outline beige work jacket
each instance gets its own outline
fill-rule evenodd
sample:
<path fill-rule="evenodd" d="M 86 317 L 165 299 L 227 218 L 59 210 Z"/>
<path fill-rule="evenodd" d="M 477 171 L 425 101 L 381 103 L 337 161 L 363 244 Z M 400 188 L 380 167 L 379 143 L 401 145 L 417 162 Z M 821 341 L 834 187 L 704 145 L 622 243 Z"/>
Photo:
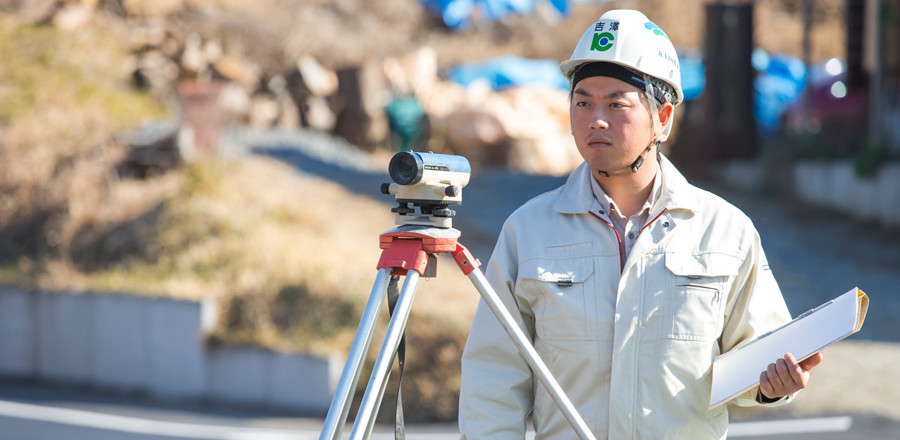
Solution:
<path fill-rule="evenodd" d="M 728 421 L 726 406 L 708 409 L 713 358 L 789 321 L 790 315 L 764 255 L 758 233 L 746 215 L 717 196 L 690 185 L 666 158 L 661 158 L 662 191 L 627 260 L 622 257 L 622 242 L 591 191 L 589 167 L 585 163 L 573 172 L 563 186 L 529 201 L 508 217 L 486 270 L 486 277 L 525 333 L 532 337 L 535 348 L 598 439 L 724 439 Z M 477 309 L 463 357 L 459 426 L 463 439 L 524 439 L 528 417 L 532 416 L 536 439 L 577 439 L 565 417 L 525 362 L 492 313 L 482 302 Z M 756 388 L 735 399 L 738 405 L 755 405 Z"/>

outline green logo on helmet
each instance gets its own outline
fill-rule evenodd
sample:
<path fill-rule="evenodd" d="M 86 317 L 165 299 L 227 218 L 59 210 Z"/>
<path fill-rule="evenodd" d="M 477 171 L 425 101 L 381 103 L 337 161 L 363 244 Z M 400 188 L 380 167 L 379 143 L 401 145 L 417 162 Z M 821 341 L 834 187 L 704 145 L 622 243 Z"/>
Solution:
<path fill-rule="evenodd" d="M 670 39 L 669 38 L 655 23 L 647 21 L 644 25 L 646 29 L 651 31 L 656 35 L 662 36 L 666 38 L 666 39 Z"/>
<path fill-rule="evenodd" d="M 601 51 L 605 51 L 611 48 L 613 44 L 613 40 L 615 39 L 614 35 L 608 32 L 604 32 L 602 33 L 596 33 L 594 34 L 591 46 L 591 50 Z"/>

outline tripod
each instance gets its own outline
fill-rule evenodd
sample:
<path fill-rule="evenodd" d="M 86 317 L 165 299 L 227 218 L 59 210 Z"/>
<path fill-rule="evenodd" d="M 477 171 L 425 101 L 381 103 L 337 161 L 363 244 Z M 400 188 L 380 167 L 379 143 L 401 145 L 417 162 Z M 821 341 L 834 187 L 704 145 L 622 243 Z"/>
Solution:
<path fill-rule="evenodd" d="M 321 440 L 340 440 L 350 406 L 372 338 L 378 313 L 381 308 L 392 275 L 405 275 L 405 280 L 386 331 L 381 349 L 376 360 L 350 436 L 350 440 L 369 439 L 384 394 L 389 374 L 407 322 L 419 278 L 436 264 L 434 254 L 450 253 L 460 269 L 472 282 L 484 301 L 507 332 L 534 373 L 545 387 L 581 439 L 594 439 L 593 435 L 573 405 L 541 359 L 525 334 L 516 323 L 478 267 L 479 263 L 464 246 L 457 242 L 461 232 L 452 228 L 439 228 L 422 225 L 403 225 L 386 232 L 380 236 L 380 246 L 383 250 L 377 266 L 378 273 L 364 311 L 319 438 Z"/>

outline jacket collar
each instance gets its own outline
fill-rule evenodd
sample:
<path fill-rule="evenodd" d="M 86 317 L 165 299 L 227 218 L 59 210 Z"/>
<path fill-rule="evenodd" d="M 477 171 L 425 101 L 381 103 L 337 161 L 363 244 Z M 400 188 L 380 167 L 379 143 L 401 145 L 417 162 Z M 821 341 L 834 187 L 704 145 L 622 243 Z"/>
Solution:
<path fill-rule="evenodd" d="M 699 200 L 693 193 L 699 189 L 688 183 L 684 177 L 665 156 L 661 156 L 660 169 L 663 178 L 660 196 L 656 206 L 651 209 L 657 213 L 663 209 L 672 210 L 684 209 L 694 212 L 700 211 Z M 591 188 L 591 184 L 589 179 L 593 178 L 589 165 L 585 161 L 569 175 L 554 206 L 555 210 L 560 213 L 577 214 L 589 212 L 596 201 Z"/>

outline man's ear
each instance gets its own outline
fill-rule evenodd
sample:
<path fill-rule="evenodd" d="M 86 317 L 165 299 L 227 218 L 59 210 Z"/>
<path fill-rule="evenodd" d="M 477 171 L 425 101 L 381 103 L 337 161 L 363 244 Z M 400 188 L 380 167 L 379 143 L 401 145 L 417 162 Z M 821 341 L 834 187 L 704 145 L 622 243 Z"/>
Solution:
<path fill-rule="evenodd" d="M 659 107 L 658 112 L 660 124 L 664 127 L 666 127 L 670 121 L 671 118 L 674 112 L 674 107 L 671 103 L 667 103 Z"/>

